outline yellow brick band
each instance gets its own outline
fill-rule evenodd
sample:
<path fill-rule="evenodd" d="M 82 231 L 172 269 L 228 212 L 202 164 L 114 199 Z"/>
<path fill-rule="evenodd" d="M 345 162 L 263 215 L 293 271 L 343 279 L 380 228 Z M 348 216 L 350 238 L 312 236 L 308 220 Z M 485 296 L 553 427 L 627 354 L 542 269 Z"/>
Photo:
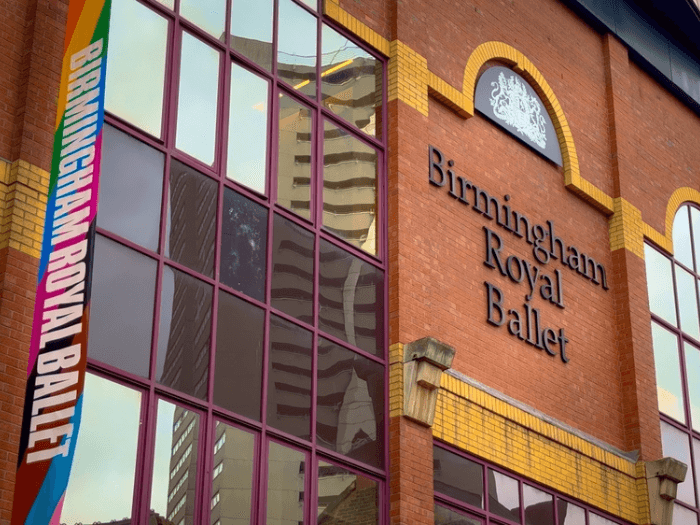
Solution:
<path fill-rule="evenodd" d="M 644 237 L 646 226 L 642 219 L 641 211 L 626 200 L 622 198 L 614 198 L 614 213 L 609 222 L 610 249 L 613 251 L 623 248 L 644 259 Z"/>
<path fill-rule="evenodd" d="M 403 369 L 403 344 L 397 343 L 389 347 L 389 418 L 403 415 L 404 402 Z"/>
<path fill-rule="evenodd" d="M 390 44 L 390 59 L 388 71 L 388 92 L 387 100 L 390 101 L 398 99 L 415 109 L 424 115 L 428 117 L 428 80 L 429 76 L 426 59 L 401 42 L 393 40 Z"/>
<path fill-rule="evenodd" d="M 571 497 L 578 499 L 628 521 L 641 524 L 649 522 L 647 488 L 643 463 L 636 463 L 603 448 L 575 434 L 539 418 L 451 375 L 443 374 L 437 405 L 433 433 L 434 437 L 540 483 Z"/>
<path fill-rule="evenodd" d="M 20 160 L 11 163 L 0 158 L 0 248 L 10 247 L 36 258 L 40 258 L 49 180 L 49 173 L 24 161 Z"/>

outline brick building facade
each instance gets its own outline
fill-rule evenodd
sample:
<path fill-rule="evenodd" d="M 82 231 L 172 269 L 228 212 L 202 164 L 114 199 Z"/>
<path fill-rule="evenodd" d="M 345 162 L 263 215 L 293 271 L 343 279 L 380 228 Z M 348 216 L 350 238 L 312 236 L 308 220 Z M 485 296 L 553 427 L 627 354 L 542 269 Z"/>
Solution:
<path fill-rule="evenodd" d="M 603 5 L 585 0 L 524 0 L 449 2 L 442 0 L 277 0 L 269 2 L 270 37 L 254 39 L 235 31 L 236 6 L 222 0 L 221 30 L 185 0 L 112 0 L 124 12 L 139 9 L 163 24 L 162 71 L 160 114 L 151 129 L 138 118 L 139 101 L 107 102 L 105 123 L 113 130 L 105 151 L 137 143 L 161 156 L 154 249 L 137 239 L 118 217 L 120 201 L 100 202 L 110 215 L 98 227 L 96 265 L 120 251 L 153 263 L 143 372 L 119 344 L 135 341 L 132 327 L 96 310 L 87 365 L 91 376 L 139 396 L 134 408 L 134 449 L 124 508 L 110 518 L 135 523 L 376 523 L 380 524 L 523 523 L 560 525 L 608 523 L 661 524 L 694 524 L 700 524 L 700 422 L 695 426 L 694 354 L 700 342 L 686 311 L 698 312 L 699 256 L 692 233 L 700 200 L 700 41 L 694 33 L 700 13 L 695 4 L 616 1 Z M 0 151 L 0 524 L 11 523 L 36 284 L 44 223 L 68 0 L 4 0 L 1 7 Z M 530 86 L 550 120 L 562 165 L 543 157 L 516 132 L 487 118 L 475 95 L 480 77 L 493 66 L 504 67 Z M 210 161 L 186 135 L 185 49 L 204 46 L 217 57 Z M 245 252 L 247 270 L 225 269 L 228 220 L 223 208 L 258 217 L 265 256 Z M 236 125 L 263 130 L 260 186 L 231 171 Z M 262 127 L 234 120 L 236 74 L 261 80 Z M 285 9 L 316 32 L 318 59 L 309 66 L 294 43 L 307 29 L 283 30 Z M 77 508 L 88 493 L 69 486 L 66 504 L 76 521 L 109 522 Z M 259 363 L 224 355 L 231 339 L 259 349 Z M 668 288 L 647 286 L 662 280 L 649 257 L 669 267 Z M 675 336 L 672 363 L 653 329 Z M 674 503 L 679 465 L 661 458 L 674 456 L 689 467 Z M 157 482 L 159 449 L 167 449 L 164 471 L 169 480 Z M 94 269 L 97 288 L 120 268 Z M 173 419 L 171 437 L 161 437 L 162 413 Z M 161 508 L 153 505 L 158 482 L 166 489 Z M 674 226 L 678 210 L 686 210 L 690 226 Z M 191 219 L 210 198 L 213 212 Z M 81 483 L 109 483 L 104 472 Z M 193 263 L 188 253 L 208 252 Z"/>

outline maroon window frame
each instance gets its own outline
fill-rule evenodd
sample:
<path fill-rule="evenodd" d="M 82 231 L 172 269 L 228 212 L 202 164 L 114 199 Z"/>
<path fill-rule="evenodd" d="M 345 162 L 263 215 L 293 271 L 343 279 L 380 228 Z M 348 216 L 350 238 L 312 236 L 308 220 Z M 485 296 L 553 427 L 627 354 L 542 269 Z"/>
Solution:
<path fill-rule="evenodd" d="M 272 66 L 271 72 L 233 50 L 230 44 L 230 20 L 231 0 L 226 1 L 225 36 L 222 42 L 179 15 L 179 0 L 173 10 L 154 0 L 136 0 L 169 20 L 168 28 L 161 138 L 152 136 L 123 119 L 106 111 L 105 123 L 137 139 L 165 156 L 159 247 L 156 253 L 99 226 L 96 233 L 156 262 L 157 266 L 149 376 L 144 378 L 88 356 L 88 372 L 138 390 L 142 394 L 141 419 L 131 520 L 142 524 L 149 520 L 150 483 L 153 468 L 158 400 L 166 400 L 199 415 L 196 486 L 198 493 L 194 513 L 195 523 L 208 522 L 212 498 L 211 477 L 214 469 L 215 423 L 219 421 L 255 434 L 255 449 L 251 523 L 261 522 L 266 506 L 266 452 L 269 442 L 277 442 L 306 455 L 304 523 L 315 521 L 317 466 L 319 461 L 331 463 L 378 483 L 378 523 L 388 523 L 388 382 L 386 366 L 386 350 L 388 338 L 388 295 L 387 250 L 386 59 L 366 47 L 382 65 L 382 97 L 377 136 L 367 135 L 326 108 L 321 101 L 321 60 L 316 60 L 316 99 L 298 94 L 277 76 L 277 15 L 280 0 L 274 0 Z M 382 457 L 376 466 L 318 446 L 316 442 L 317 349 L 320 336 L 383 368 L 383 419 L 377 433 Z M 212 293 L 207 397 L 202 399 L 159 383 L 156 378 L 161 301 L 164 267 L 169 267 L 210 286 Z M 323 227 L 323 171 L 323 121 L 330 123 L 377 151 L 376 214 L 378 223 L 376 257 L 353 246 Z M 321 240 L 341 249 L 384 275 L 379 291 L 384 307 L 381 314 L 380 355 L 375 355 L 319 329 L 319 247 Z M 260 421 L 222 408 L 213 402 L 216 352 L 217 314 L 220 295 L 224 291 L 264 311 L 263 353 Z M 311 439 L 302 439 L 275 429 L 266 423 L 270 319 L 273 314 L 312 333 Z M 214 276 L 203 275 L 165 256 L 165 237 L 168 208 L 171 163 L 175 160 L 189 166 L 217 184 Z M 220 53 L 215 159 L 210 167 L 175 147 L 179 59 L 182 34 L 185 30 Z M 267 195 L 262 195 L 225 177 L 228 103 L 232 62 L 268 81 L 269 86 L 266 173 Z M 265 291 L 265 300 L 254 299 L 219 282 L 220 271 L 223 199 L 225 190 L 232 190 L 259 205 L 267 212 L 267 237 Z M 292 97 L 313 109 L 314 118 L 312 161 L 312 221 L 302 218 L 276 204 L 277 139 L 278 135 L 277 107 L 280 94 Z M 314 240 L 313 322 L 305 323 L 271 306 L 272 234 L 276 214 L 312 233 Z M 320 57 L 322 25 L 333 25 L 321 15 L 320 6 L 315 11 L 299 0 L 293 2 L 316 18 L 318 53 Z M 342 28 L 332 27 L 344 36 L 351 38 Z"/>

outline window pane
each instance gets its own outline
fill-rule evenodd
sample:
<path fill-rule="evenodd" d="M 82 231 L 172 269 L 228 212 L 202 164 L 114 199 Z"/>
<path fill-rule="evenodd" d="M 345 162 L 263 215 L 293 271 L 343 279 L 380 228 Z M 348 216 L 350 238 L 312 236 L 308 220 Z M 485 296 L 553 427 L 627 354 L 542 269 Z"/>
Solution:
<path fill-rule="evenodd" d="M 232 190 L 225 188 L 224 193 L 222 228 L 222 237 L 220 279 L 223 284 L 261 301 L 265 300 L 266 254 L 267 240 L 267 210 L 261 206 Z"/>
<path fill-rule="evenodd" d="M 105 101 L 105 109 L 157 137 L 161 135 L 166 49 L 168 22 L 162 17 L 135 0 L 124 0 L 113 3 L 111 10 Z"/>
<path fill-rule="evenodd" d="M 235 50 L 269 71 L 272 69 L 272 36 L 273 0 L 237 0 L 232 3 L 231 10 L 231 46 Z"/>
<path fill-rule="evenodd" d="M 287 96 L 281 95 L 279 99 L 279 134 L 277 198 L 278 203 L 305 218 L 310 219 L 310 197 L 312 160 L 311 155 L 312 131 L 312 111 Z"/>
<path fill-rule="evenodd" d="M 446 507 L 435 504 L 434 509 L 434 521 L 435 525 L 481 525 L 481 521 L 471 517 L 465 516 Z"/>
<path fill-rule="evenodd" d="M 266 194 L 266 173 L 268 114 L 268 97 L 269 85 L 267 81 L 234 64 L 231 71 L 230 107 L 228 135 L 227 178 L 240 183 L 262 194 Z"/>
<path fill-rule="evenodd" d="M 694 248 L 695 258 L 696 261 L 700 261 L 700 212 L 697 208 L 691 207 L 690 209 L 691 215 L 692 227 L 694 242 L 695 250 Z"/>
<path fill-rule="evenodd" d="M 165 237 L 165 256 L 209 277 L 213 277 L 217 197 L 218 186 L 216 182 L 172 158 L 171 164 Z"/>
<path fill-rule="evenodd" d="M 697 525 L 697 517 L 696 513 L 678 504 L 674 504 L 673 515 L 673 519 L 672 521 L 673 525 Z"/>
<path fill-rule="evenodd" d="M 535 523 L 538 525 L 554 525 L 554 513 L 553 496 L 547 493 L 526 484 L 523 484 L 523 495 L 525 510 L 525 515 L 526 523 Z"/>
<path fill-rule="evenodd" d="M 377 356 L 383 356 L 383 274 L 380 270 L 326 241 L 320 240 L 319 315 L 319 327 L 328 333 Z"/>
<path fill-rule="evenodd" d="M 383 366 L 348 350 L 319 337 L 318 350 L 317 420 L 317 443 L 322 446 L 374 466 L 381 467 L 383 463 L 384 397 Z"/>
<path fill-rule="evenodd" d="M 268 374 L 267 423 L 278 429 L 304 439 L 310 440 L 312 353 L 312 333 L 273 315 L 270 321 L 270 346 Z"/>
<path fill-rule="evenodd" d="M 434 490 L 443 494 L 480 508 L 484 508 L 483 471 L 483 466 L 439 447 L 433 447 L 434 478 Z"/>
<path fill-rule="evenodd" d="M 700 440 L 696 439 L 697 438 L 692 438 L 693 447 L 694 461 L 694 470 L 700 472 Z M 700 484 L 696 489 L 697 494 L 698 498 L 698 501 L 700 501 Z M 688 475 L 686 473 L 686 480 Z"/>
<path fill-rule="evenodd" d="M 253 479 L 253 464 L 255 435 L 225 424 L 217 422 L 215 433 L 215 448 L 214 461 L 215 469 L 213 475 L 211 494 L 220 494 L 220 502 L 211 511 L 210 523 L 222 525 L 249 525 L 251 512 L 252 487 Z"/>
<path fill-rule="evenodd" d="M 319 460 L 318 475 L 318 505 L 317 524 L 322 525 L 360 523 L 364 525 L 378 524 L 379 511 L 378 496 L 378 483 L 371 479 L 351 472 L 345 469 Z"/>
<path fill-rule="evenodd" d="M 202 399 L 206 398 L 208 390 L 207 386 L 211 324 L 212 292 L 211 286 L 182 272 L 165 266 L 163 271 L 156 379 L 162 384 Z"/>
<path fill-rule="evenodd" d="M 590 511 L 589 516 L 589 521 L 590 525 L 617 525 L 616 523 L 608 519 L 598 515 Z"/>
<path fill-rule="evenodd" d="M 199 434 L 199 415 L 161 399 L 158 403 L 158 411 L 156 429 L 155 448 L 150 507 L 151 511 L 166 518 L 169 523 L 178 523 L 184 518 L 188 524 L 194 522 L 197 470 L 196 472 Z"/>
<path fill-rule="evenodd" d="M 323 205 L 323 224 L 325 228 L 352 244 L 373 255 L 377 253 L 376 225 L 377 211 L 377 179 L 378 157 L 376 151 L 353 137 L 347 132 L 325 121 L 324 130 Z"/>
<path fill-rule="evenodd" d="M 646 273 L 650 308 L 651 312 L 659 316 L 670 323 L 676 326 L 676 317 L 675 304 L 673 292 L 673 282 L 671 261 L 655 249 L 650 246 L 645 244 L 645 253 Z"/>
<path fill-rule="evenodd" d="M 679 460 L 686 464 L 688 468 L 685 481 L 677 486 L 677 499 L 691 505 L 696 505 L 695 495 L 695 491 L 693 483 L 693 467 L 690 460 L 689 439 L 688 435 L 667 423 L 661 421 L 662 452 L 664 456 L 670 456 Z"/>
<path fill-rule="evenodd" d="M 585 515 L 585 511 L 584 509 L 564 500 L 558 499 L 558 515 L 559 523 L 563 525 L 586 525 Z"/>
<path fill-rule="evenodd" d="M 684 343 L 686 369 L 689 398 L 692 427 L 696 430 L 700 431 L 700 351 L 695 347 L 688 343 Z"/>
<path fill-rule="evenodd" d="M 693 269 L 692 248 L 690 234 L 690 220 L 688 206 L 683 206 L 678 211 L 674 219 L 673 230 L 673 239 L 674 257 L 688 267 Z"/>
<path fill-rule="evenodd" d="M 685 423 L 684 401 L 683 401 L 677 336 L 655 323 L 652 323 L 652 334 L 656 374 L 658 402 L 660 411 L 680 421 Z"/>
<path fill-rule="evenodd" d="M 268 469 L 267 512 L 266 524 L 271 525 L 290 525 L 304 522 L 304 510 L 305 488 L 304 476 L 306 457 L 302 452 L 288 448 L 274 442 L 269 442 Z"/>
<path fill-rule="evenodd" d="M 99 208 L 97 218 L 97 225 L 153 251 L 158 251 L 164 164 L 164 155 L 143 143 L 106 124 L 103 128 L 103 142 L 99 196 Z"/>
<path fill-rule="evenodd" d="M 291 0 L 280 0 L 279 5 L 278 34 L 278 76 L 287 82 L 295 89 L 313 98 L 316 96 L 316 66 L 317 44 L 317 19 L 305 10 L 297 5 Z"/>
<path fill-rule="evenodd" d="M 314 238 L 313 234 L 276 214 L 274 220 L 271 296 L 272 306 L 309 324 L 313 323 L 313 261 Z"/>
<path fill-rule="evenodd" d="M 382 102 L 382 66 L 381 62 L 333 29 L 324 24 L 322 28 L 322 103 L 334 113 L 356 126 L 369 135 L 381 136 L 380 110 Z"/>
<path fill-rule="evenodd" d="M 214 403 L 224 408 L 258 421 L 260 420 L 263 348 L 264 311 L 228 293 L 219 292 L 217 328 L 217 343 L 215 359 Z"/>
<path fill-rule="evenodd" d="M 219 53 L 193 36 L 183 31 L 177 118 L 177 131 L 176 144 L 178 148 L 208 165 L 214 164 L 217 109 L 218 75 L 219 71 Z"/>
<path fill-rule="evenodd" d="M 697 303 L 696 280 L 693 275 L 683 269 L 680 265 L 676 265 L 676 272 L 677 288 L 680 316 L 680 326 L 683 331 L 696 339 L 700 339 L 700 328 L 698 324 L 698 308 Z"/>
<path fill-rule="evenodd" d="M 180 0 L 180 11 L 183 16 L 214 36 L 214 37 L 223 41 L 225 36 L 224 27 L 226 4 L 225 0 Z"/>
<path fill-rule="evenodd" d="M 88 373 L 85 377 L 81 423 L 68 485 L 61 515 L 61 523 L 107 523 L 131 517 L 140 416 L 141 396 L 139 392 Z"/>
<path fill-rule="evenodd" d="M 520 504 L 518 488 L 518 481 L 510 477 L 495 471 L 488 469 L 488 477 L 489 509 L 492 513 L 516 522 L 520 522 L 519 511 Z"/>
<path fill-rule="evenodd" d="M 98 234 L 95 245 L 95 260 L 93 268 L 88 349 L 90 359 L 96 359 L 125 371 L 145 377 L 149 376 L 154 308 L 156 275 L 157 265 L 155 261 Z"/>

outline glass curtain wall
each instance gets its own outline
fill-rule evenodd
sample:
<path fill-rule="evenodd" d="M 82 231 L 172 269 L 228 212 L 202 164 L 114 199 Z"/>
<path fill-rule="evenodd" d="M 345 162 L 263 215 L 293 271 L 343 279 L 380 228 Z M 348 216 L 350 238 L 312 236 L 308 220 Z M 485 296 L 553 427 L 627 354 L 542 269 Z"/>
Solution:
<path fill-rule="evenodd" d="M 113 0 L 106 87 L 106 117 L 101 155 L 102 171 L 96 240 L 85 399 L 74 464 L 60 522 L 242 525 L 326 523 L 386 523 L 386 275 L 385 62 L 324 21 L 315 0 Z"/>
<path fill-rule="evenodd" d="M 700 323 L 698 297 L 698 283 L 700 279 L 700 210 L 694 205 L 687 204 L 680 207 L 675 216 L 673 227 L 673 255 L 669 256 L 649 244 L 645 245 L 645 257 L 649 303 L 652 316 L 652 334 L 655 362 L 658 404 L 661 417 L 661 431 L 663 455 L 677 458 L 688 465 L 686 480 L 678 486 L 677 497 L 674 512 L 674 525 L 697 525 L 700 508 L 700 481 L 697 476 L 700 465 Z"/>

